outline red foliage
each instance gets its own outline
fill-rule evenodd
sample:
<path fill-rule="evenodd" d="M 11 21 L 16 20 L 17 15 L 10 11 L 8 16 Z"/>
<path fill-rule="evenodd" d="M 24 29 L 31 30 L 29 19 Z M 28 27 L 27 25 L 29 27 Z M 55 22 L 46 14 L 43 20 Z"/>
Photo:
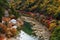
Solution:
<path fill-rule="evenodd" d="M 0 37 L 0 40 L 4 40 L 4 37 Z"/>

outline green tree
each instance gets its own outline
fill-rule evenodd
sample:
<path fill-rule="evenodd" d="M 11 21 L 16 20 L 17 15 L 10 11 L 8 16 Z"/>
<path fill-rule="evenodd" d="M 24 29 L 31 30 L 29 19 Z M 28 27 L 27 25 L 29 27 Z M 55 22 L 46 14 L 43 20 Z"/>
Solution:
<path fill-rule="evenodd" d="M 2 20 L 2 16 L 4 16 L 4 12 L 6 8 L 7 10 L 8 6 L 9 8 L 7 0 L 0 0 L 0 23 Z"/>
<path fill-rule="evenodd" d="M 56 27 L 58 28 L 55 28 L 51 36 L 50 40 L 60 40 L 60 26 Z"/>
<path fill-rule="evenodd" d="M 1 6 L 0 9 L 0 22 L 2 22 L 2 17 L 4 14 L 4 10 Z"/>
<path fill-rule="evenodd" d="M 12 6 L 10 9 L 10 14 L 13 14 L 16 18 L 20 17 L 19 11 L 18 13 Z"/>

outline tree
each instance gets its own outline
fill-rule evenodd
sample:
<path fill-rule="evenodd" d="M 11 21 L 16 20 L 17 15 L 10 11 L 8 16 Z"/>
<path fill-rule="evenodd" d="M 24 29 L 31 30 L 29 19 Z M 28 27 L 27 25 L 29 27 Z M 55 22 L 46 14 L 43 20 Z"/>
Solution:
<path fill-rule="evenodd" d="M 20 17 L 20 15 L 11 5 L 10 12 L 9 10 L 10 14 L 13 14 L 16 18 Z"/>
<path fill-rule="evenodd" d="M 30 11 L 31 12 L 35 12 L 36 11 L 42 13 L 44 13 L 46 16 L 46 14 L 49 15 L 51 14 L 54 18 L 57 18 L 59 13 L 60 13 L 60 0 L 37 0 L 39 1 L 35 0 L 31 0 L 33 1 L 27 0 L 15 0 L 14 2 L 10 3 L 11 5 L 11 7 L 12 5 L 15 10 L 18 9 L 16 10 L 21 10 L 29 12 Z"/>
<path fill-rule="evenodd" d="M 51 11 L 49 12 L 49 10 L 47 10 L 49 13 L 53 13 L 55 19 L 57 17 L 60 12 L 60 1 L 58 0 L 50 0 L 52 1 L 48 4 L 49 6 L 47 6 L 47 9 L 50 7 Z"/>
<path fill-rule="evenodd" d="M 58 28 L 55 28 L 51 36 L 50 40 L 60 40 L 60 26 L 56 27 Z"/>
<path fill-rule="evenodd" d="M 8 6 L 9 8 L 7 0 L 0 0 L 0 22 L 2 22 L 2 16 L 4 16 L 4 12 L 6 8 L 7 10 Z"/>

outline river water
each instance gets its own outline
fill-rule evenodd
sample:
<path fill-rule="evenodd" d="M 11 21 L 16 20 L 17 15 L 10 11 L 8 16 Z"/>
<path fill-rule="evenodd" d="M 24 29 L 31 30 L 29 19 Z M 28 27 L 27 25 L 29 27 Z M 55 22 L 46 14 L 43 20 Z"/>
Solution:
<path fill-rule="evenodd" d="M 17 40 L 38 40 L 38 38 L 34 37 L 30 35 L 29 35 L 22 30 L 21 31 L 18 37 L 17 36 Z"/>
<path fill-rule="evenodd" d="M 33 36 L 29 35 L 22 30 L 21 31 L 17 37 L 15 38 L 11 38 L 7 40 L 38 40 L 38 38 Z"/>

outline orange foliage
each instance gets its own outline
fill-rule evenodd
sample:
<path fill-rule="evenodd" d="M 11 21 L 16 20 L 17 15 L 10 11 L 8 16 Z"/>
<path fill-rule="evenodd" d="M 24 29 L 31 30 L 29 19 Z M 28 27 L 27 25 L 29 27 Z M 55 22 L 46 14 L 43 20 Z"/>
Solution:
<path fill-rule="evenodd" d="M 11 19 L 9 17 L 2 17 L 2 20 L 7 22 Z"/>
<path fill-rule="evenodd" d="M 4 38 L 2 37 L 0 37 L 0 40 L 4 40 Z"/>
<path fill-rule="evenodd" d="M 6 25 L 5 25 L 1 23 L 0 22 L 0 27 L 4 30 L 2 31 L 6 31 L 7 28 Z"/>
<path fill-rule="evenodd" d="M 8 23 L 8 27 L 10 28 L 15 24 L 12 23 Z"/>

